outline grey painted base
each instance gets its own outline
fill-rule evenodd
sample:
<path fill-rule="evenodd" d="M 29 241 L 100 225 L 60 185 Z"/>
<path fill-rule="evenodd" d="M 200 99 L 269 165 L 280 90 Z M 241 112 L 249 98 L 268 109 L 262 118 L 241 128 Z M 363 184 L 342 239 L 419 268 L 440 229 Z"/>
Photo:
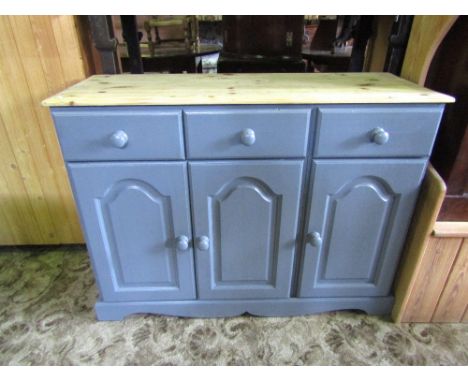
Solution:
<path fill-rule="evenodd" d="M 385 297 L 341 298 L 302 298 L 259 300 L 198 300 L 176 301 L 128 302 L 97 302 L 95 307 L 98 320 L 121 320 L 128 315 L 140 313 L 147 313 L 187 317 L 201 317 L 208 318 L 237 316 L 246 313 L 257 316 L 290 316 L 310 314 L 338 310 L 361 310 L 373 315 L 386 315 L 390 313 L 394 302 L 394 296 Z"/>

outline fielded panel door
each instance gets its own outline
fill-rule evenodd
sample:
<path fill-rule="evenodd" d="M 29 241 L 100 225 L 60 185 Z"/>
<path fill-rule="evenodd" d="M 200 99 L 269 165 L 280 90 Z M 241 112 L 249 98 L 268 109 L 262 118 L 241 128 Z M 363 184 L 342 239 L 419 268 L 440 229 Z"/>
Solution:
<path fill-rule="evenodd" d="M 193 254 L 190 244 L 191 240 L 191 231 L 186 164 L 174 162 L 115 162 L 111 163 L 72 163 L 68 164 L 70 174 L 87 240 L 88 247 L 102 297 L 106 301 L 117 301 L 175 299 L 191 299 L 195 297 Z"/>
<path fill-rule="evenodd" d="M 301 191 L 302 160 L 266 160 L 264 161 L 232 161 L 189 163 L 190 175 L 197 276 L 197 287 L 200 299 L 230 298 L 234 299 L 265 298 L 289 298 L 297 230 L 298 210 Z"/>
<path fill-rule="evenodd" d="M 306 241 L 300 274 L 299 297 L 376 296 L 384 296 L 389 294 L 398 259 L 405 240 L 405 234 L 411 218 L 426 164 L 426 159 L 405 160 L 348 159 L 344 160 L 314 160 L 311 193 L 308 215 L 308 229 L 304 239 Z"/>

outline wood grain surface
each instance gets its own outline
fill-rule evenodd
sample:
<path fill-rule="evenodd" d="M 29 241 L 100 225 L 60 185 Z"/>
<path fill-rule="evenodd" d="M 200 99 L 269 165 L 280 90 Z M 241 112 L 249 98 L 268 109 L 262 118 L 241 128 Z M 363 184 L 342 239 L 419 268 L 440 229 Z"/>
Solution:
<path fill-rule="evenodd" d="M 464 240 L 458 252 L 448 279 L 442 293 L 431 321 L 434 322 L 458 322 L 462 320 L 466 309 L 468 305 L 468 241 Z"/>
<path fill-rule="evenodd" d="M 455 260 L 463 239 L 456 238 L 444 239 L 440 239 L 431 237 L 423 257 L 416 280 L 411 291 L 406 309 L 402 315 L 401 322 L 431 322 L 434 313 L 451 270 Z"/>
<path fill-rule="evenodd" d="M 43 106 L 104 106 L 127 105 L 178 105 L 249 104 L 325 104 L 388 103 L 443 103 L 455 101 L 452 97 L 427 89 L 388 73 L 273 73 L 245 74 L 145 74 L 136 76 L 131 74 L 93 76 L 43 101 Z"/>
<path fill-rule="evenodd" d="M 410 275 L 411 287 L 406 286 L 400 279 L 397 283 L 397 302 L 399 297 L 405 304 L 394 304 L 393 317 L 396 322 L 468 322 L 468 237 L 462 228 L 459 232 L 454 229 L 445 231 L 443 235 L 438 237 L 433 235 L 429 236 L 429 244 L 422 253 L 417 267 L 411 267 L 407 263 L 403 264 L 404 272 Z"/>
<path fill-rule="evenodd" d="M 435 222 L 446 192 L 446 186 L 442 179 L 432 166 L 429 166 L 424 179 L 409 231 L 407 235 L 406 243 L 399 269 L 395 282 L 395 302 L 392 315 L 395 322 L 401 322 L 406 311 L 409 307 L 410 299 L 416 283 L 424 261 L 424 256 L 429 240 L 430 233 Z"/>
<path fill-rule="evenodd" d="M 449 30 L 456 20 L 458 16 L 446 15 L 417 15 L 414 18 L 412 27 L 406 51 L 401 73 L 401 77 L 422 85 L 425 83 L 428 70 L 433 57 L 439 45 Z"/>
<path fill-rule="evenodd" d="M 74 243 L 83 241 L 76 211 L 62 157 L 49 111 L 41 106 L 40 101 L 50 95 L 85 78 L 89 74 L 85 71 L 78 39 L 77 27 L 73 16 L 0 16 L 0 31 L 2 38 L 0 44 L 0 122 L 0 153 L 2 170 L 0 177 L 0 245 Z"/>
<path fill-rule="evenodd" d="M 433 181 L 428 183 L 427 178 L 421 190 L 420 201 L 414 215 L 412 227 L 408 235 L 407 246 L 400 267 L 399 277 L 395 281 L 395 303 L 392 315 L 395 322 L 468 322 L 468 304 L 467 250 L 467 222 L 436 222 L 447 188 L 439 175 L 439 183 L 434 176 Z M 438 47 L 458 16 L 415 16 L 402 70 L 401 77 L 420 84 L 425 83 L 429 66 Z"/>

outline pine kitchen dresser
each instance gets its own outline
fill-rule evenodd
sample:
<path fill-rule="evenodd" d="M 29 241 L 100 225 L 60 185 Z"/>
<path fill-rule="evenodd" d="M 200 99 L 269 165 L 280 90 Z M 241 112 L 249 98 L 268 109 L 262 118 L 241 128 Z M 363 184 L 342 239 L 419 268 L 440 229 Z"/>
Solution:
<path fill-rule="evenodd" d="M 50 107 L 76 201 L 100 295 L 95 307 L 99 320 L 117 320 L 134 313 L 151 313 L 195 317 L 218 317 L 244 314 L 272 316 L 299 315 L 333 310 L 354 309 L 380 315 L 389 314 L 393 306 L 392 283 L 444 107 L 453 97 L 434 92 L 387 73 L 368 73 L 300 74 L 193 74 L 95 75 L 42 102 Z"/>

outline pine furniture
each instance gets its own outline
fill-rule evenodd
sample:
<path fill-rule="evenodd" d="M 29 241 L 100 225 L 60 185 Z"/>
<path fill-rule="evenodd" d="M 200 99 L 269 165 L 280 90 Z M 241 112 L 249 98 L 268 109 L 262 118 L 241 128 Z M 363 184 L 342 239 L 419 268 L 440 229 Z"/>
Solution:
<path fill-rule="evenodd" d="M 294 315 L 353 308 L 373 314 L 389 314 L 393 305 L 392 283 L 445 104 L 454 98 L 427 89 L 386 73 L 270 74 L 165 75 L 100 75 L 91 77 L 42 102 L 51 109 L 79 212 L 100 294 L 96 309 L 98 319 L 120 319 L 132 313 L 153 313 L 197 317 L 231 316 L 246 313 L 271 316 Z"/>

